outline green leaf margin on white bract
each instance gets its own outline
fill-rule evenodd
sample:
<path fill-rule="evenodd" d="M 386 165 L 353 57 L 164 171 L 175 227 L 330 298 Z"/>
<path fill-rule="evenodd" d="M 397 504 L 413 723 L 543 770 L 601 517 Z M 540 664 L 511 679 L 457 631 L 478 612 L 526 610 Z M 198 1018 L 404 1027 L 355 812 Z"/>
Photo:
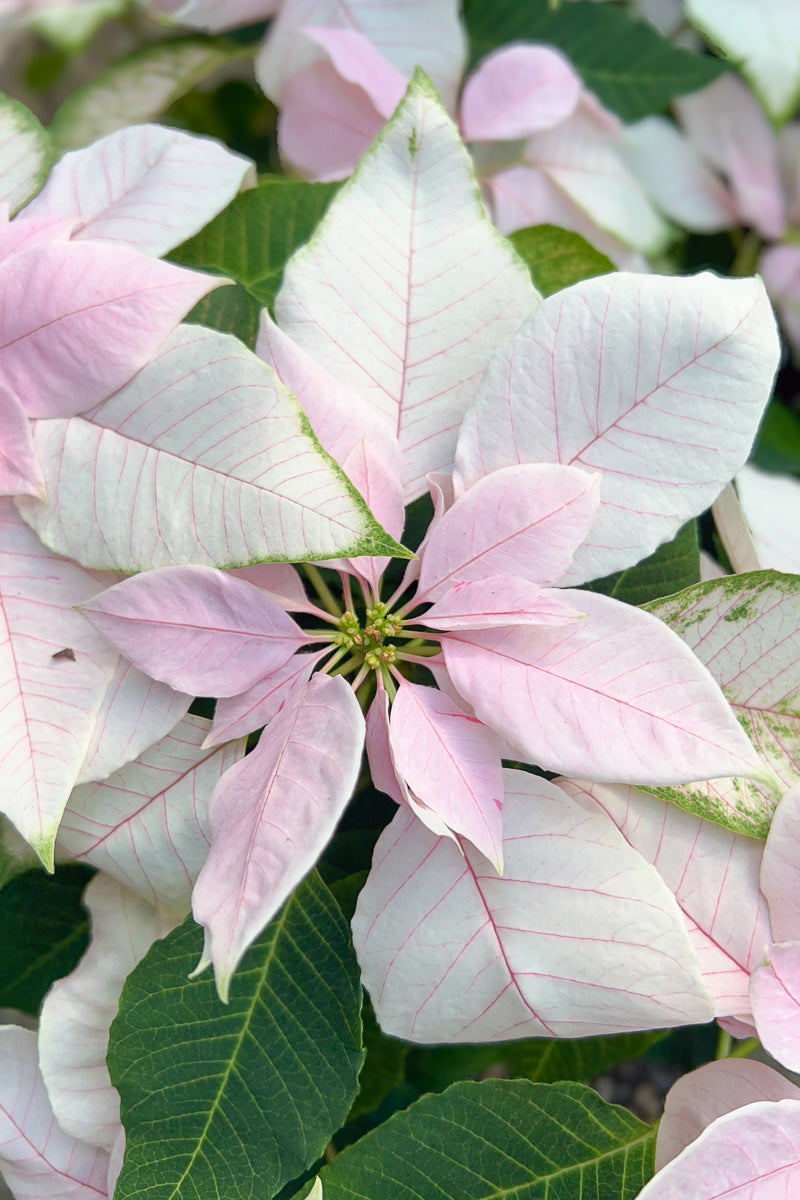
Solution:
<path fill-rule="evenodd" d="M 33 435 L 45 481 L 46 501 L 17 497 L 17 510 L 50 550 L 94 569 L 134 572 L 160 566 L 196 564 L 220 567 L 243 567 L 265 562 L 308 561 L 373 555 L 412 558 L 413 554 L 387 535 L 341 467 L 322 448 L 296 398 L 283 385 L 273 370 L 234 337 L 205 327 L 182 324 L 164 342 L 154 359 L 88 415 L 37 421 Z M 264 444 L 265 459 L 253 479 L 230 475 L 214 455 L 215 447 L 189 455 L 177 438 L 193 422 L 196 429 L 190 444 L 196 444 L 202 431 L 195 421 L 198 404 L 209 421 L 245 422 L 241 395 L 246 389 L 260 403 L 263 392 L 265 420 L 283 422 L 287 429 L 280 443 Z M 283 488 L 285 463 L 300 460 L 314 465 L 326 487 L 329 504 L 323 511 Z M 313 545 L 301 519 L 302 534 L 285 534 L 281 505 L 297 505 L 322 522 Z M 163 433 L 149 441 L 149 428 L 134 422 L 150 420 L 158 404 L 169 407 L 171 422 Z M 225 443 L 240 442 L 253 423 L 228 426 Z M 215 490 L 227 482 L 238 492 L 235 507 Z M 202 497 L 207 518 L 196 520 L 191 507 Z M 268 518 L 284 540 L 279 546 L 263 521 Z M 199 492 L 194 473 L 206 481 L 211 491 Z M 143 486 L 140 472 L 145 465 L 151 486 Z M 249 511 L 242 511 L 242 495 L 249 498 Z M 347 526 L 337 539 L 335 525 Z M 268 471 L 276 478 L 263 480 Z"/>
<path fill-rule="evenodd" d="M 642 789 L 703 818 L 710 819 L 744 836 L 767 837 L 774 810 L 783 790 L 800 781 L 800 656 L 797 652 L 796 632 L 800 627 L 800 577 L 769 570 L 735 575 L 704 582 L 643 606 L 671 627 L 695 652 L 713 674 L 733 708 L 740 723 L 777 778 L 775 788 L 751 779 L 731 778 L 672 787 Z M 742 651 L 748 649 L 753 660 L 738 670 L 748 675 L 760 670 L 762 679 L 753 678 L 748 686 L 761 692 L 758 706 L 747 704 L 723 667 L 722 656 L 734 638 L 752 628 L 752 641 L 735 654 L 740 664 Z M 769 617 L 777 608 L 783 629 L 770 635 Z"/>
<path fill-rule="evenodd" d="M 193 36 L 151 45 L 137 51 L 102 71 L 68 97 L 55 114 L 50 128 L 59 152 L 81 148 L 109 134 L 132 124 L 148 122 L 163 113 L 172 104 L 219 68 L 244 56 L 242 48 L 224 40 Z"/>
<path fill-rule="evenodd" d="M 52 138 L 29 109 L 22 103 L 0 92 L 0 202 L 7 202 L 12 215 L 36 195 L 46 180 L 55 158 Z"/>

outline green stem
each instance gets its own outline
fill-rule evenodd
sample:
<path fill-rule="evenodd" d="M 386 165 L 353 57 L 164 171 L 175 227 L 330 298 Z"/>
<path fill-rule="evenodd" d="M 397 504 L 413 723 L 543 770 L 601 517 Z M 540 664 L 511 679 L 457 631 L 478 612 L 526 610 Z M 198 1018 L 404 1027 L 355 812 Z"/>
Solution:
<path fill-rule="evenodd" d="M 754 274 L 757 266 L 759 256 L 762 246 L 762 240 L 756 232 L 752 230 L 739 237 L 735 257 L 730 269 L 730 274 L 736 277 L 746 277 Z"/>
<path fill-rule="evenodd" d="M 724 1030 L 720 1030 L 715 1058 L 719 1061 L 726 1059 L 730 1056 L 733 1042 L 731 1035 Z"/>
<path fill-rule="evenodd" d="M 325 674 L 331 674 L 333 668 L 337 666 L 346 655 L 350 653 L 350 647 L 342 647 L 336 651 L 326 664 L 320 668 L 320 673 Z M 342 673 L 338 669 L 335 674 Z"/>
<path fill-rule="evenodd" d="M 381 670 L 384 685 L 390 702 L 394 701 L 397 691 L 397 687 L 389 667 L 383 666 Z"/>
<path fill-rule="evenodd" d="M 305 562 L 302 567 L 311 585 L 318 596 L 324 608 L 333 616 L 338 619 L 342 614 L 342 609 L 316 566 Z"/>
<path fill-rule="evenodd" d="M 346 675 L 355 668 L 363 665 L 363 659 L 359 656 L 353 655 L 344 661 L 339 663 L 334 671 L 327 672 L 332 675 Z M 336 660 L 332 660 L 331 665 Z"/>
<path fill-rule="evenodd" d="M 432 657 L 438 655 L 441 651 L 440 646 L 430 644 L 427 639 L 417 639 L 397 648 L 398 654 L 402 656 L 413 654 L 419 657 Z"/>
<path fill-rule="evenodd" d="M 370 672 L 356 692 L 356 697 L 360 706 L 362 711 L 366 711 L 373 694 L 375 686 L 375 672 Z"/>
<path fill-rule="evenodd" d="M 729 1058 L 747 1058 L 761 1045 L 757 1038 L 744 1039 L 734 1047 L 734 1040 L 731 1035 L 724 1030 L 720 1031 L 715 1059 L 718 1061 Z"/>
<path fill-rule="evenodd" d="M 730 1052 L 729 1057 L 734 1058 L 744 1058 L 748 1057 L 761 1045 L 757 1038 L 744 1039 L 744 1040 Z"/>

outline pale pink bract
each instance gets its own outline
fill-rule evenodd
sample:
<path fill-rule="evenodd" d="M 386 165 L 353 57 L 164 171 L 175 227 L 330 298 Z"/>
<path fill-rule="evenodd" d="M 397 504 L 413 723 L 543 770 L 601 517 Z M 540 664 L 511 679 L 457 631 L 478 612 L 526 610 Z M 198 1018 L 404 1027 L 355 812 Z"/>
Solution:
<path fill-rule="evenodd" d="M 683 643 L 654 618 L 597 594 L 552 589 L 632 564 L 707 504 L 746 456 L 776 362 L 775 328 L 758 283 L 651 279 L 621 275 L 588 282 L 541 303 L 478 205 L 465 152 L 426 82 L 418 81 L 311 241 L 288 265 L 276 307 L 278 328 L 266 317 L 259 349 L 304 403 L 325 448 L 339 460 L 390 530 L 400 532 L 401 500 L 420 497 L 428 474 L 436 508 L 427 536 L 391 598 L 379 592 L 387 560 L 336 560 L 346 607 L 332 605 L 313 567 L 307 575 L 319 592 L 317 603 L 304 598 L 298 577 L 287 566 L 257 567 L 225 582 L 205 567 L 166 567 L 125 582 L 84 606 L 83 612 L 141 668 L 198 692 L 228 696 L 218 716 L 226 731 L 243 735 L 271 714 L 257 751 L 221 780 L 211 801 L 212 852 L 195 888 L 195 904 L 222 995 L 245 948 L 319 853 L 349 798 L 364 737 L 376 780 L 454 849 L 461 840 L 499 867 L 502 855 L 500 759 L 505 756 L 596 779 L 670 783 L 725 774 L 769 776 L 711 678 Z M 675 1005 L 675 1014 L 708 1013 L 708 995 L 685 975 L 673 986 L 693 997 Z M 712 455 L 686 433 L 702 412 L 716 432 Z M 533 391 L 526 365 L 534 347 L 546 347 L 542 386 Z M 249 646 L 261 640 L 278 654 L 260 679 Z M 353 698 L 370 679 L 380 680 L 365 723 Z M 220 637 L 235 653 L 227 682 L 206 674 L 224 668 Z M 379 213 L 384 271 L 371 270 Z M 306 850 L 295 826 L 299 815 L 316 833 Z M 437 685 L 403 674 L 428 665 Z M 304 616 L 302 626 L 278 616 L 276 604 Z M 648 476 L 649 455 L 659 447 L 659 479 Z M 621 508 L 629 514 L 614 538 L 593 530 L 617 527 Z M 676 928 L 678 915 L 665 897 L 664 920 Z M 415 278 L 431 278 L 430 294 L 413 286 Z M 310 712 L 325 709 L 311 738 Z M 486 417 L 501 412 L 512 434 Z M 352 689 L 329 672 L 351 672 Z M 493 303 L 501 279 L 507 307 Z M 299 798 L 285 810 L 286 786 Z M 137 636 L 144 621 L 156 639 Z M 330 278 L 340 294 L 330 305 Z M 638 366 L 631 380 L 631 343 Z"/>

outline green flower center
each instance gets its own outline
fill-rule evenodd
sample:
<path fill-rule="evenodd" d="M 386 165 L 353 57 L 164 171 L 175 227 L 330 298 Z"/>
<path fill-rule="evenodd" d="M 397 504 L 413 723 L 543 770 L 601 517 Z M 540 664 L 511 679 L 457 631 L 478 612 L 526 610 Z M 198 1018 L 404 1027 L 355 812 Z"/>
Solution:
<path fill-rule="evenodd" d="M 366 666 L 368 670 L 379 670 L 396 662 L 398 649 L 391 639 L 403 636 L 403 620 L 389 611 L 383 601 L 367 606 L 362 623 L 353 611 L 348 610 L 337 620 L 338 630 L 333 639 L 335 644 L 350 652 L 354 666 Z"/>
<path fill-rule="evenodd" d="M 367 707 L 377 685 L 375 677 L 380 676 L 391 700 L 403 675 L 412 679 L 429 659 L 440 654 L 439 638 L 422 630 L 407 628 L 421 623 L 411 615 L 418 606 L 412 600 L 402 598 L 407 589 L 396 592 L 388 604 L 367 593 L 363 586 L 352 586 L 347 576 L 341 575 L 342 592 L 337 595 L 319 569 L 312 564 L 304 564 L 304 574 L 320 601 L 330 623 L 327 629 L 312 628 L 313 641 L 329 643 L 332 657 L 318 669 L 327 673 L 346 677 L 363 707 Z"/>

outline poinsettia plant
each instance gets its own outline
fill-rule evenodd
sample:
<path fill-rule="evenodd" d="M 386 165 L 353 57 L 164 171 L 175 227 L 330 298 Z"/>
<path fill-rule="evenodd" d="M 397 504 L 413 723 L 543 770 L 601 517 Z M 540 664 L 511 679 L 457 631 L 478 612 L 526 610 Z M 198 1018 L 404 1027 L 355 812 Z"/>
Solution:
<path fill-rule="evenodd" d="M 793 539 L 800 429 L 774 395 L 782 342 L 764 283 L 745 269 L 759 258 L 791 340 L 790 306 L 767 266 L 793 253 L 792 125 L 775 148 L 767 121 L 790 117 L 798 81 L 770 79 L 783 55 L 766 19 L 793 19 L 780 0 L 753 26 L 743 12 L 719 34 L 712 5 L 685 4 L 695 29 L 742 58 L 753 96 L 717 56 L 677 47 L 617 5 L 529 3 L 490 16 L 480 5 L 248 0 L 232 4 L 160 2 L 130 8 L 127 25 L 147 38 L 131 55 L 86 78 L 44 127 L 16 98 L 0 99 L 3 222 L 0 234 L 0 604 L 2 659 L 0 894 L 6 941 L 0 961 L 0 1170 L 14 1197 L 464 1197 L 557 1190 L 568 1199 L 768 1194 L 797 1176 L 797 1089 L 774 1068 L 739 1060 L 760 1045 L 790 1071 L 800 1062 L 796 872 L 800 786 L 799 560 Z M 661 1055 L 677 1076 L 659 1131 L 585 1085 L 637 1055 Z M 35 29 L 79 65 L 85 40 L 124 4 L 75 3 L 61 13 L 10 1 L 4 38 Z M 217 102 L 229 86 L 254 117 L 247 135 Z M 652 64 L 645 86 L 608 56 L 611 45 Z M 709 272 L 697 233 L 732 231 Z M 220 65 L 240 80 L 191 92 Z M 683 1026 L 701 1026 L 704 1047 L 687 1055 Z"/>

